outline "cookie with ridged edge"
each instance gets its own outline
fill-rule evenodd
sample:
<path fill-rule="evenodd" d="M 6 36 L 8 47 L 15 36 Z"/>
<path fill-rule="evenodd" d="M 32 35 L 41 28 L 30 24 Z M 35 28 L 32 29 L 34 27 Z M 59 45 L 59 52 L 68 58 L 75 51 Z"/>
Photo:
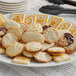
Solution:
<path fill-rule="evenodd" d="M 42 44 L 39 42 L 30 42 L 26 44 L 25 45 L 25 50 L 29 52 L 39 52 L 42 48 Z"/>
<path fill-rule="evenodd" d="M 46 63 L 52 60 L 52 57 L 46 52 L 39 52 L 35 54 L 34 57 L 37 62 Z"/>
<path fill-rule="evenodd" d="M 21 54 L 23 50 L 23 45 L 20 43 L 16 42 L 14 43 L 9 45 L 6 49 L 6 55 L 10 57 L 15 57 Z"/>
<path fill-rule="evenodd" d="M 4 48 L 5 46 L 5 48 L 9 45 L 15 42 L 17 42 L 17 38 L 16 35 L 15 35 L 12 33 L 7 33 L 2 39 L 2 44 Z"/>

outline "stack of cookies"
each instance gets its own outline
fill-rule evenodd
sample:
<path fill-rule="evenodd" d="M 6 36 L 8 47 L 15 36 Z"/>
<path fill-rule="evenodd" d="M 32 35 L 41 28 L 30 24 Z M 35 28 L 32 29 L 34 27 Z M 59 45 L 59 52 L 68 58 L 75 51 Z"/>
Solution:
<path fill-rule="evenodd" d="M 71 59 L 70 53 L 71 54 L 73 54 L 75 52 L 76 48 L 76 26 L 74 26 L 70 23 L 68 22 L 64 22 L 62 18 L 54 16 L 53 15 L 50 19 L 48 16 L 49 15 L 24 15 L 24 13 L 14 13 L 10 15 L 10 19 L 8 20 L 6 19 L 4 15 L 0 14 L 0 54 L 6 54 L 8 57 L 13 58 L 12 62 L 17 63 L 24 64 L 28 64 L 33 59 L 37 61 L 38 62 L 42 63 L 46 63 L 52 61 L 59 62 L 63 62 Z"/>

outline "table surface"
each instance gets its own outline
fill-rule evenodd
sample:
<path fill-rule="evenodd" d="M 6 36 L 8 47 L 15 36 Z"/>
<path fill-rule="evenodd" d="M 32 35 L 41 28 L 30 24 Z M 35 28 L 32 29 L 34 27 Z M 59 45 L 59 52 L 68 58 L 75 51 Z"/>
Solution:
<path fill-rule="evenodd" d="M 64 65 L 55 67 L 43 68 L 33 68 L 19 67 L 11 65 L 5 64 L 0 62 L 0 76 L 76 76 L 76 59 L 74 62 Z M 63 14 L 61 15 L 57 15 L 61 17 L 62 17 L 67 20 L 68 20 L 73 23 L 76 24 L 76 14 Z M 40 14 L 40 12 L 38 10 L 41 6 L 41 1 L 39 6 L 39 3 L 36 7 L 36 4 L 35 6 L 30 8 L 30 9 L 23 13 L 30 13 L 28 14 L 33 13 Z M 44 4 L 44 3 L 46 4 L 45 5 L 49 3 L 46 3 L 44 1 L 42 4 L 43 6 Z M 1 12 L 2 13 L 6 14 L 7 13 Z M 43 1 L 45 0 L 41 0 Z"/>

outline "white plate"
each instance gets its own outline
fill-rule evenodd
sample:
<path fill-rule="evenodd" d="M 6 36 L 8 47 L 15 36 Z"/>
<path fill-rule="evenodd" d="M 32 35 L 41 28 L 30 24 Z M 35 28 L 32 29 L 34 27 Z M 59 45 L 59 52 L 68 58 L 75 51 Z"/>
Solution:
<path fill-rule="evenodd" d="M 12 63 L 12 59 L 7 57 L 6 55 L 0 55 L 0 60 L 1 62 L 9 64 L 18 66 L 31 67 L 50 67 L 57 66 L 69 63 L 75 60 L 76 58 L 76 54 L 73 54 L 71 55 L 72 59 L 71 60 L 59 63 L 57 63 L 53 61 L 46 63 L 38 63 L 34 61 L 33 61 L 29 64 L 28 65 L 22 64 L 20 64 Z M 9 19 L 9 14 L 4 15 L 8 18 L 6 19 Z M 51 15 L 48 16 L 51 17 Z"/>

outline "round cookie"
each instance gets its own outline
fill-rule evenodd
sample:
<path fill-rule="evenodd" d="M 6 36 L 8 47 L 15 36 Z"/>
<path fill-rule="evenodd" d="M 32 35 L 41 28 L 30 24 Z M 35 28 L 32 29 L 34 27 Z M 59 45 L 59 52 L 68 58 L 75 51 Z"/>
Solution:
<path fill-rule="evenodd" d="M 31 58 L 35 56 L 33 55 L 36 53 L 27 52 L 29 51 L 24 50 L 23 53 L 24 56 L 27 57 Z"/>
<path fill-rule="evenodd" d="M 61 30 L 59 32 L 60 34 L 60 38 L 58 42 L 58 46 L 66 46 L 72 44 L 74 42 L 74 38 L 72 34 L 71 35 L 70 31 L 65 30 Z"/>
<path fill-rule="evenodd" d="M 43 31 L 42 25 L 38 23 L 36 24 L 34 24 L 30 26 L 27 30 L 27 32 L 35 32 L 42 33 Z"/>
<path fill-rule="evenodd" d="M 53 28 L 49 28 L 45 30 L 44 30 L 43 34 L 45 38 L 45 41 L 49 43 L 53 43 L 58 41 L 60 37 L 60 36 L 57 30 Z"/>
<path fill-rule="evenodd" d="M 65 49 L 60 47 L 52 47 L 47 50 L 47 52 L 51 55 L 61 55 L 65 53 Z"/>
<path fill-rule="evenodd" d="M 48 53 L 44 52 L 39 52 L 34 55 L 35 60 L 39 62 L 46 63 L 52 60 L 52 58 Z"/>
<path fill-rule="evenodd" d="M 39 42 L 44 43 L 45 38 L 44 37 L 42 34 L 34 32 L 24 32 L 22 36 L 22 39 L 25 43 L 30 42 L 36 41 Z"/>
<path fill-rule="evenodd" d="M 8 29 L 7 33 L 12 33 L 16 35 L 18 40 L 20 40 L 22 36 L 22 34 L 21 30 L 17 27 L 12 27 Z"/>
<path fill-rule="evenodd" d="M 20 43 L 16 42 L 14 43 L 9 45 L 6 49 L 6 53 L 9 57 L 13 57 L 17 56 L 21 54 L 23 50 L 23 45 Z"/>
<path fill-rule="evenodd" d="M 12 43 L 16 42 L 17 41 L 17 37 L 13 34 L 11 33 L 7 33 L 2 39 L 2 44 L 4 48 L 5 46 L 5 48 Z"/>
<path fill-rule="evenodd" d="M 6 22 L 5 20 L 4 27 L 8 29 L 8 28 L 16 26 L 14 27 L 16 27 L 20 28 L 20 24 L 19 24 L 12 20 L 7 20 Z"/>
<path fill-rule="evenodd" d="M 39 42 L 30 42 L 26 44 L 25 45 L 25 50 L 31 52 L 37 52 L 41 50 L 42 48 L 42 44 Z"/>
<path fill-rule="evenodd" d="M 64 47 L 64 48 L 66 51 L 66 53 L 71 54 L 75 52 L 76 50 L 76 40 L 75 38 L 73 43 L 69 45 Z"/>

